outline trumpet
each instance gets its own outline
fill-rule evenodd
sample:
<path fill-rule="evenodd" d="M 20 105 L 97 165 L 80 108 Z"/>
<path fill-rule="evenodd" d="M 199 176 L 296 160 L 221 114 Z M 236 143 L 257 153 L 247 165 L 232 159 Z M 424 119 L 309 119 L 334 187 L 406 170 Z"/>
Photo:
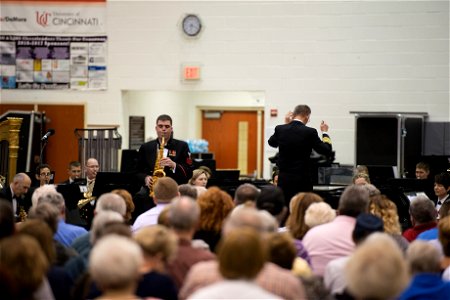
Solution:
<path fill-rule="evenodd" d="M 160 166 L 160 162 L 163 157 L 164 153 L 165 140 L 164 136 L 162 136 L 161 143 L 159 149 L 157 153 L 154 169 L 152 177 L 152 184 L 149 189 L 149 196 L 152 197 L 154 196 L 154 187 L 158 179 L 166 176 L 166 174 L 163 167 Z"/>
<path fill-rule="evenodd" d="M 84 193 L 83 194 L 84 198 L 79 200 L 77 204 L 78 208 L 80 209 L 84 207 L 87 204 L 92 201 L 96 199 L 96 197 L 91 195 L 93 194 L 90 192 L 86 192 Z"/>

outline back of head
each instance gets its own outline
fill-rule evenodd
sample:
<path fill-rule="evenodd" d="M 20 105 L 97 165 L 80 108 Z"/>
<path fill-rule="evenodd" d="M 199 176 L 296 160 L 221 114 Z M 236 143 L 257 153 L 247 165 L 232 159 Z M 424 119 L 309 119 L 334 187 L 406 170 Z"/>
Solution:
<path fill-rule="evenodd" d="M 0 240 L 5 237 L 13 235 L 13 234 L 15 230 L 15 219 L 13 210 L 12 206 L 10 202 L 4 199 L 0 198 L 0 229 L 1 227 L 0 234 Z"/>
<path fill-rule="evenodd" d="M 59 212 L 61 213 L 65 212 L 65 201 L 61 193 L 54 191 L 55 192 L 44 193 L 38 197 L 37 202 L 37 204 L 44 203 L 49 203 L 58 209 Z M 50 185 L 46 185 L 37 189 L 37 190 L 48 186 Z"/>
<path fill-rule="evenodd" d="M 196 187 L 195 187 L 190 184 L 182 184 L 178 186 L 178 190 L 180 194 L 180 196 L 187 196 L 193 199 L 197 199 L 197 191 Z"/>
<path fill-rule="evenodd" d="M 367 189 L 363 186 L 359 185 L 349 185 L 344 191 L 340 198 L 339 203 L 338 209 L 339 215 L 344 215 L 352 217 L 357 217 L 361 213 L 368 211 L 369 201 L 369 193 Z"/>
<path fill-rule="evenodd" d="M 294 238 L 298 239 L 302 239 L 310 227 L 305 223 L 305 217 L 306 211 L 312 203 L 324 202 L 323 200 L 318 194 L 308 192 L 308 193 L 301 192 L 295 195 L 292 199 L 290 203 L 290 211 L 291 213 L 288 218 L 286 224 Z"/>
<path fill-rule="evenodd" d="M 111 193 L 116 194 L 120 196 L 124 199 L 126 206 L 126 212 L 124 217 L 126 222 L 128 223 L 131 220 L 132 216 L 133 211 L 134 213 L 135 207 L 131 194 L 126 190 L 124 189 L 116 189 L 112 191 L 111 192 Z"/>
<path fill-rule="evenodd" d="M 239 206 L 234 209 L 225 222 L 223 229 L 223 235 L 227 235 L 230 232 L 236 229 L 246 228 L 250 228 L 253 230 L 260 232 L 267 232 L 266 228 L 265 223 L 262 216 L 259 211 L 254 208 L 248 207 L 243 207 Z"/>
<path fill-rule="evenodd" d="M 336 217 L 336 213 L 327 202 L 318 202 L 316 203 L 312 203 L 307 209 L 305 213 L 304 219 L 305 223 L 309 228 L 326 223 L 331 222 Z"/>
<path fill-rule="evenodd" d="M 409 246 L 406 252 L 406 259 L 408 263 L 410 270 L 411 274 L 422 273 L 440 273 L 440 262 L 441 258 L 439 252 L 436 247 L 429 243 L 424 241 L 418 240 L 414 240 Z"/>
<path fill-rule="evenodd" d="M 450 216 L 447 216 L 439 220 L 438 226 L 438 230 L 439 240 L 442 246 L 443 252 L 445 256 L 450 257 Z"/>
<path fill-rule="evenodd" d="M 294 116 L 299 116 L 297 115 L 304 116 L 309 116 L 311 114 L 311 110 L 309 106 L 307 105 L 305 105 L 301 104 L 303 105 L 298 105 L 294 108 L 293 115 Z"/>
<path fill-rule="evenodd" d="M 377 216 L 367 213 L 362 213 L 356 217 L 356 222 L 355 227 L 352 233 L 352 237 L 355 244 L 359 244 L 367 237 L 371 234 L 375 232 L 383 232 L 383 223 L 382 219 Z"/>
<path fill-rule="evenodd" d="M 226 217 L 227 217 L 234 207 L 234 204 L 230 195 L 217 187 L 211 187 L 196 200 L 200 208 L 200 216 L 199 229 L 203 230 L 216 232 L 218 233 L 221 231 L 223 223 Z"/>
<path fill-rule="evenodd" d="M 169 210 L 168 215 L 169 223 L 174 230 L 179 231 L 190 231 L 194 229 L 198 223 L 200 215 L 200 209 L 197 203 L 191 198 L 185 196 L 177 199 L 172 202 Z"/>
<path fill-rule="evenodd" d="M 92 224 L 90 240 L 91 244 L 95 244 L 98 239 L 100 238 L 104 228 L 110 224 L 115 223 L 123 223 L 124 220 L 122 215 L 120 213 L 113 211 L 102 211 L 96 215 L 93 219 L 93 223 Z"/>
<path fill-rule="evenodd" d="M 163 177 L 159 179 L 158 180 L 154 188 L 154 195 L 158 203 L 168 203 L 172 201 L 172 199 L 173 199 L 179 195 L 178 188 L 176 181 L 169 177 Z"/>
<path fill-rule="evenodd" d="M 394 202 L 393 202 L 384 195 L 378 195 L 370 197 L 370 202 L 369 209 L 370 213 L 379 217 L 383 220 L 384 232 L 391 234 L 401 234 L 401 227 L 398 214 L 397 207 Z"/>
<path fill-rule="evenodd" d="M 287 232 L 281 233 L 277 232 L 270 235 L 266 240 L 268 247 L 268 260 L 273 263 L 285 269 L 291 270 L 293 266 L 294 261 L 297 256 L 297 250 L 294 244 L 293 237 Z"/>
<path fill-rule="evenodd" d="M 39 199 L 46 196 L 50 194 L 58 193 L 55 186 L 53 185 L 44 185 L 35 189 L 32 195 L 32 206 L 35 206 L 39 203 Z M 64 200 L 63 203 L 64 205 Z"/>
<path fill-rule="evenodd" d="M 104 211 L 112 211 L 117 212 L 124 217 L 125 217 L 126 213 L 126 205 L 125 201 L 122 197 L 117 194 L 111 193 L 105 193 L 100 196 L 97 201 L 96 208 L 95 206 L 95 211 L 97 214 Z"/>
<path fill-rule="evenodd" d="M 280 187 L 269 185 L 271 186 L 266 186 L 262 188 L 260 194 L 256 200 L 256 207 L 260 210 L 264 210 L 268 211 L 271 215 L 276 216 L 280 215 L 284 210 L 285 206 L 285 201 L 283 192 Z"/>
<path fill-rule="evenodd" d="M 120 290 L 136 282 L 139 277 L 139 269 L 143 262 L 143 257 L 141 249 L 132 239 L 115 235 L 108 235 L 98 241 L 92 250 L 89 260 L 89 271 L 93 279 L 103 291 L 107 290 L 109 291 Z"/>
<path fill-rule="evenodd" d="M 255 202 L 260 193 L 260 191 L 257 187 L 252 184 L 248 183 L 243 183 L 245 184 L 242 184 L 237 188 L 235 192 L 234 201 L 235 205 L 239 205 L 243 204 L 248 201 L 252 201 Z"/>
<path fill-rule="evenodd" d="M 40 203 L 36 206 L 31 208 L 29 212 L 28 217 L 30 219 L 38 219 L 42 220 L 47 223 L 47 224 L 50 228 L 52 230 L 53 234 L 56 233 L 57 229 L 60 212 L 56 207 L 51 204 L 47 202 L 42 202 L 44 203 Z"/>
<path fill-rule="evenodd" d="M 392 299 L 399 295 L 407 285 L 409 280 L 406 263 L 404 260 L 402 252 L 392 237 L 383 233 L 373 233 L 358 247 L 350 258 L 345 269 L 345 276 L 348 283 L 348 289 L 352 296 L 358 299 Z"/>
<path fill-rule="evenodd" d="M 416 225 L 436 221 L 437 215 L 436 210 L 432 201 L 428 199 L 428 197 L 423 195 L 419 195 L 412 200 L 410 206 L 409 212 Z"/>
<path fill-rule="evenodd" d="M 231 231 L 224 237 L 222 239 L 219 245 L 218 252 L 219 270 L 223 277 L 227 279 L 245 279 L 249 280 L 254 279 L 263 267 L 266 260 L 266 250 L 259 233 L 249 228 L 244 228 Z"/>
<path fill-rule="evenodd" d="M 32 220 L 28 220 L 19 224 L 18 229 L 18 233 L 22 235 L 26 235 L 31 237 L 35 239 L 39 244 L 49 263 L 51 264 L 55 261 L 56 257 L 56 250 L 55 245 L 53 241 L 53 233 L 50 227 L 43 220 L 36 219 Z"/>
<path fill-rule="evenodd" d="M 0 264 L 4 269 L 8 271 L 14 281 L 19 287 L 19 291 L 18 299 L 33 299 L 33 294 L 41 285 L 46 274 L 49 264 L 37 241 L 33 237 L 22 235 L 15 235 L 1 240 L 0 243 Z"/>
<path fill-rule="evenodd" d="M 153 226 L 145 227 L 139 230 L 134 236 L 134 238 L 141 247 L 143 251 L 145 256 L 152 257 L 157 257 L 161 259 L 165 263 L 169 262 L 175 255 L 177 248 L 177 238 L 175 234 L 167 228 L 158 224 Z"/>

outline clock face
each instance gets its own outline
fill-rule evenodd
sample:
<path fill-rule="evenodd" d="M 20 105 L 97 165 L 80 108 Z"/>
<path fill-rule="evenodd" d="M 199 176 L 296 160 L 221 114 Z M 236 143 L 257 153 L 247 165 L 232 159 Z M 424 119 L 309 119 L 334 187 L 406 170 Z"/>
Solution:
<path fill-rule="evenodd" d="M 183 20 L 182 24 L 184 33 L 189 36 L 193 37 L 198 35 L 200 32 L 202 27 L 201 22 L 198 16 L 191 14 L 186 16 Z"/>

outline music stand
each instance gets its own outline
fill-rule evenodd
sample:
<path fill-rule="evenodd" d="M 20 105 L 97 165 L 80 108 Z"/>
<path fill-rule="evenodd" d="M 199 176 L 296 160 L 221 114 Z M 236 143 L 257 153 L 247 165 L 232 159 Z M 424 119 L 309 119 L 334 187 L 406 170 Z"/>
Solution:
<path fill-rule="evenodd" d="M 98 172 L 96 176 L 94 188 L 92 195 L 98 197 L 105 193 L 108 193 L 116 189 L 124 189 L 128 191 L 133 196 L 139 189 L 139 184 L 137 184 L 137 180 L 134 180 L 135 178 L 129 174 L 117 172 Z"/>

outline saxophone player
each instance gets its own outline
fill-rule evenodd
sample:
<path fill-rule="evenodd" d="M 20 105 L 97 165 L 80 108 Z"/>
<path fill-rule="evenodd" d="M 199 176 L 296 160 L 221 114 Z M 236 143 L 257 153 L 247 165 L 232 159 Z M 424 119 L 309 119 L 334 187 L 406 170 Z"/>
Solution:
<path fill-rule="evenodd" d="M 137 169 L 138 173 L 138 179 L 147 187 L 151 187 L 153 184 L 153 180 L 152 176 L 155 169 L 155 161 L 159 160 L 159 167 L 163 169 L 166 176 L 170 177 L 175 180 L 179 184 L 183 184 L 188 182 L 192 175 L 193 167 L 188 145 L 186 142 L 172 138 L 173 134 L 172 119 L 169 115 L 164 114 L 157 117 L 155 129 L 157 136 L 157 138 L 142 145 L 139 150 Z M 161 143 L 164 136 L 163 154 L 162 157 L 158 159 L 158 153 L 161 148 Z"/>

